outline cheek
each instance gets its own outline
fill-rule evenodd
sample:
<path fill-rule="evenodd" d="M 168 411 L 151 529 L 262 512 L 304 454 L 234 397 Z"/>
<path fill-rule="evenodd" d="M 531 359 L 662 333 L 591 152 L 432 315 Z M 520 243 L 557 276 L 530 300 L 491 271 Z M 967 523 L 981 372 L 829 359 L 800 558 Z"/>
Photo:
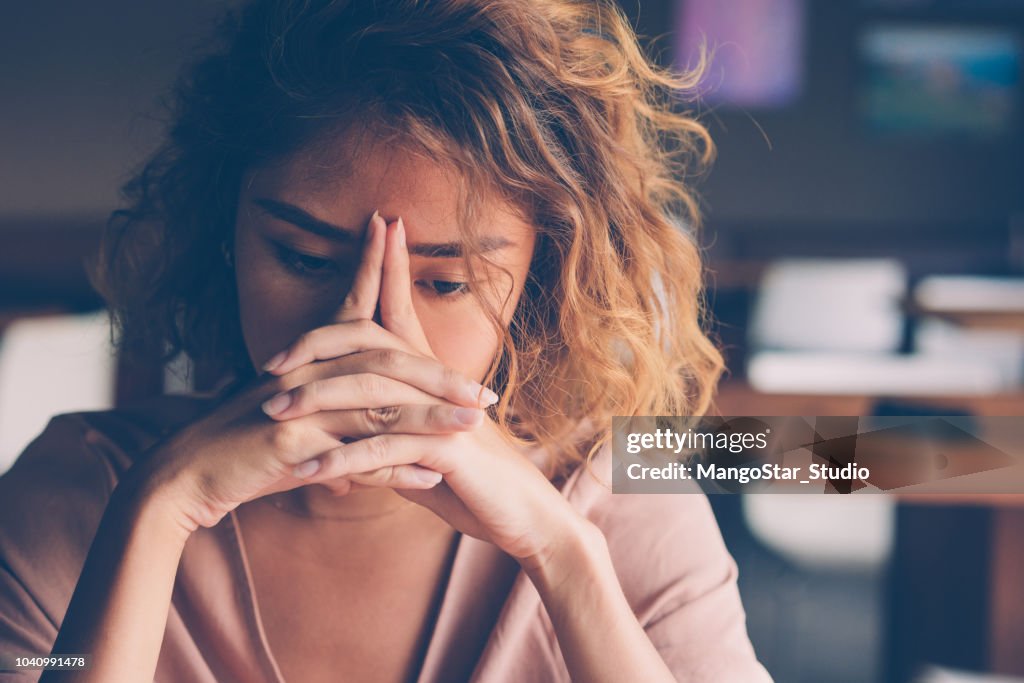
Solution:
<path fill-rule="evenodd" d="M 473 298 L 470 304 L 458 303 L 448 310 L 442 305 L 416 302 L 416 309 L 428 341 L 435 354 L 441 362 L 475 381 L 483 381 L 501 345 L 501 335 L 494 327 L 489 316 Z M 501 314 L 503 326 L 507 328 L 514 311 L 520 302 L 527 269 L 525 263 L 513 273 L 512 281 L 501 275 L 496 282 L 495 289 L 484 294 L 492 306 L 498 307 L 501 302 L 506 302 Z"/>
<path fill-rule="evenodd" d="M 472 314 L 461 313 L 425 312 L 419 315 L 426 336 L 435 354 L 443 364 L 456 370 L 465 376 L 476 381 L 483 380 L 499 347 L 500 339 L 485 314 L 478 311 Z"/>
<path fill-rule="evenodd" d="M 299 335 L 315 326 L 318 315 L 316 300 L 290 278 L 280 273 L 275 264 L 238 244 L 236 258 L 236 283 L 239 301 L 240 324 L 250 359 L 257 368 L 296 339 Z"/>

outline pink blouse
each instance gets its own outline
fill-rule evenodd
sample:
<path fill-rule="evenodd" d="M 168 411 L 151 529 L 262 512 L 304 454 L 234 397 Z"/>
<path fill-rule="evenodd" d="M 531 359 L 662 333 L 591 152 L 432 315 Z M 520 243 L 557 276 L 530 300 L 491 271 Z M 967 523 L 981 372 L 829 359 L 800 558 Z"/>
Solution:
<path fill-rule="evenodd" d="M 0 480 L 0 655 L 42 655 L 50 652 L 105 505 L 115 485 L 134 459 L 163 434 L 198 417 L 209 404 L 208 397 L 178 396 L 155 399 L 130 410 L 58 415 Z M 579 469 L 559 488 L 573 506 L 604 531 L 624 593 L 649 637 L 680 682 L 755 683 L 772 680 L 756 658 L 745 628 L 745 617 L 736 585 L 737 567 L 725 547 L 704 495 L 611 494 L 610 487 Z M 535 588 L 514 560 L 487 542 L 460 535 L 453 564 L 417 683 L 570 681 L 552 626 Z M 245 541 L 233 513 L 215 527 L 196 531 L 186 544 L 178 571 L 155 679 L 158 683 L 285 682 L 266 641 L 245 552 Z M 611 453 L 605 448 L 590 468 L 606 482 L 610 481 Z M 0 673 L 0 681 L 36 681 L 41 672 Z"/>

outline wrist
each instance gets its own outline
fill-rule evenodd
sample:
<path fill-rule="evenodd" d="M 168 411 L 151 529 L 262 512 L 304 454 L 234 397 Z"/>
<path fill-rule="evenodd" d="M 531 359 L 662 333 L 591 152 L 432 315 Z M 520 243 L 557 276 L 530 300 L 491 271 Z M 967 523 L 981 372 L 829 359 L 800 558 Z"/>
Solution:
<path fill-rule="evenodd" d="M 572 575 L 610 562 L 606 539 L 600 529 L 590 521 L 579 515 L 574 515 L 539 553 L 520 562 L 524 570 L 540 591 L 549 590 L 565 583 Z"/>
<path fill-rule="evenodd" d="M 188 508 L 179 477 L 167 477 L 154 473 L 142 462 L 131 468 L 119 482 L 113 492 L 110 505 L 142 526 L 171 540 L 183 544 L 198 526 L 187 512 Z"/>
<path fill-rule="evenodd" d="M 160 497 L 129 490 L 125 487 L 117 486 L 104 513 L 104 524 L 109 524 L 114 531 L 127 539 L 145 539 L 154 548 L 159 548 L 175 557 L 179 556 L 191 534 L 190 530 L 182 524 L 174 508 L 170 506 L 167 500 Z"/>

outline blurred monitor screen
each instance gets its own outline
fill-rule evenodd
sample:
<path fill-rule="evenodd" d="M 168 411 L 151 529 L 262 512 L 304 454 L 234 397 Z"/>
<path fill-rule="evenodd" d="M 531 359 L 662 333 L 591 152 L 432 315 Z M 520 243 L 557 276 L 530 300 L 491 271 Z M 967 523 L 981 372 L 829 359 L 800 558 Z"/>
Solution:
<path fill-rule="evenodd" d="M 696 63 L 701 47 L 706 44 L 713 54 L 713 60 L 702 81 L 701 96 L 706 102 L 740 107 L 777 108 L 791 104 L 801 94 L 803 75 L 803 43 L 805 12 L 804 0 L 682 0 L 677 36 L 676 61 L 680 67 L 691 67 Z"/>
<path fill-rule="evenodd" d="M 867 126 L 875 132 L 920 135 L 951 135 L 971 137 L 997 137 L 1012 133 L 1018 119 L 1022 56 L 1021 42 L 1014 32 L 1005 29 L 946 26 L 911 26 L 881 25 L 870 28 L 861 35 L 859 48 L 865 68 L 865 81 L 862 93 L 862 107 Z"/>

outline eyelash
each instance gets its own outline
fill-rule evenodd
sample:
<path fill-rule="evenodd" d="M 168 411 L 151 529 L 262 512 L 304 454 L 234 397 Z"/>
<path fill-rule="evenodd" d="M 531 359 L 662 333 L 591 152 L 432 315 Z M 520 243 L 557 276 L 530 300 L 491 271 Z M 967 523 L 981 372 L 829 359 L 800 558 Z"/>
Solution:
<path fill-rule="evenodd" d="M 275 244 L 276 257 L 283 266 L 292 272 L 302 277 L 314 279 L 323 277 L 327 274 L 336 270 L 336 264 L 331 260 L 313 256 L 296 251 L 279 244 Z M 424 288 L 430 296 L 440 300 L 454 301 L 469 293 L 469 285 L 465 282 L 432 279 L 430 280 L 419 280 L 416 284 Z M 437 285 L 441 285 L 442 290 L 445 286 L 454 286 L 448 291 L 438 291 Z"/>
<path fill-rule="evenodd" d="M 308 278 L 318 278 L 337 269 L 333 261 L 296 251 L 279 244 L 274 244 L 275 252 L 278 261 L 288 270 L 300 276 Z"/>
<path fill-rule="evenodd" d="M 451 281 L 433 279 L 431 280 L 419 280 L 416 284 L 425 288 L 428 292 L 428 296 L 441 300 L 448 301 L 454 301 L 459 299 L 469 293 L 469 284 L 465 282 Z M 439 284 L 456 286 L 453 290 L 443 293 L 437 291 L 436 287 L 432 286 Z"/>

